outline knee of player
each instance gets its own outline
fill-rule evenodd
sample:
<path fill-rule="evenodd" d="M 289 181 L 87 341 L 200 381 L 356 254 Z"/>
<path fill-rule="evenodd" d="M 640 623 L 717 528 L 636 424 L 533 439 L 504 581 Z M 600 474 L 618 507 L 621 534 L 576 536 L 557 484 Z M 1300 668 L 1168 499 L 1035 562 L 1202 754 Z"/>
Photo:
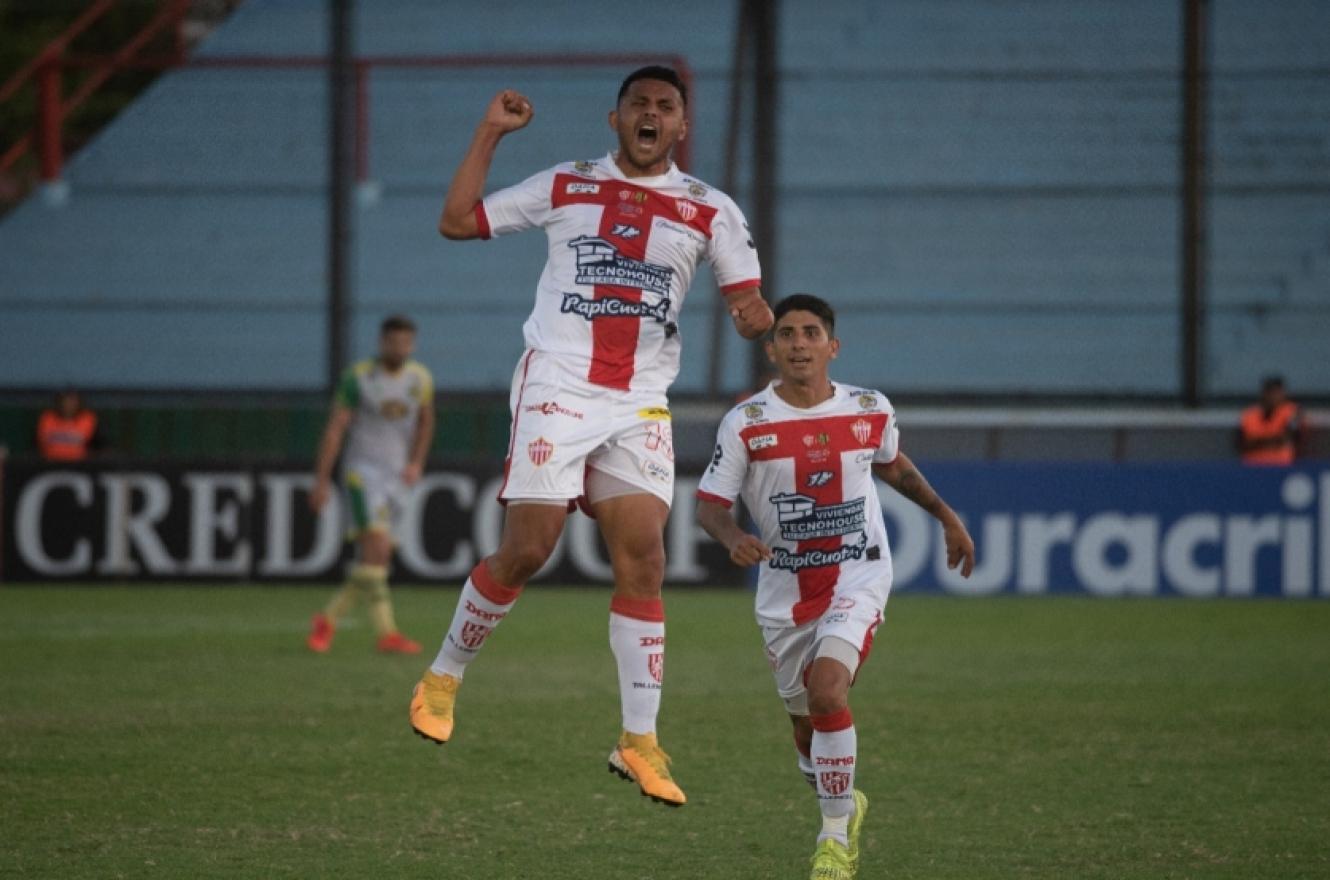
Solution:
<path fill-rule="evenodd" d="M 807 683 L 809 710 L 814 715 L 822 715 L 836 713 L 848 707 L 849 678 L 848 671 L 837 663 L 835 667 L 830 665 L 837 662 L 823 658 L 821 662 L 815 663 L 810 672 Z"/>
<path fill-rule="evenodd" d="M 502 583 L 509 584 L 523 584 L 542 567 L 553 552 L 554 544 L 540 540 L 538 536 L 526 536 L 520 539 L 504 543 L 489 561 L 490 574 Z"/>

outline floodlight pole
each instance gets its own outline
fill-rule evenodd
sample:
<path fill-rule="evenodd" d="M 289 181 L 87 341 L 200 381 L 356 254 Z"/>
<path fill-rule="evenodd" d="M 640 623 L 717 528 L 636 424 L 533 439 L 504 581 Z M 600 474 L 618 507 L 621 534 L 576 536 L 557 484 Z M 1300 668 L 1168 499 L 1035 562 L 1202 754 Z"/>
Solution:
<path fill-rule="evenodd" d="M 329 62 L 329 220 L 327 330 L 327 380 L 329 393 L 335 389 L 347 359 L 347 329 L 352 291 L 352 267 L 351 188 L 355 172 L 351 138 L 354 132 L 355 71 L 352 59 L 353 0 L 329 0 L 330 25 Z"/>
<path fill-rule="evenodd" d="M 753 204 L 752 233 L 757 252 L 762 262 L 762 289 L 766 299 L 772 303 L 777 296 L 777 273 L 776 189 L 778 177 L 778 129 L 779 103 L 778 86 L 779 0 L 747 0 L 754 39 L 754 103 L 752 200 Z M 759 390 L 769 369 L 762 344 L 755 342 L 751 344 L 749 390 Z"/>
<path fill-rule="evenodd" d="M 1206 290 L 1207 222 L 1205 198 L 1206 174 L 1206 100 L 1209 0 L 1183 0 L 1183 34 L 1181 172 L 1181 315 L 1181 387 L 1184 405 L 1194 408 L 1200 406 L 1204 394 L 1203 379 Z"/>

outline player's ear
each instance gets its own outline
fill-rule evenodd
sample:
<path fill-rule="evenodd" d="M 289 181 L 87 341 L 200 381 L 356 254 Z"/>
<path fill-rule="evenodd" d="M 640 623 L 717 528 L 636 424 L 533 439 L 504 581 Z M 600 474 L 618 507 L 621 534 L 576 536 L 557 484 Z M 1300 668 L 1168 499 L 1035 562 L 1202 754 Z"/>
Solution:
<path fill-rule="evenodd" d="M 763 342 L 764 349 L 769 362 L 773 364 L 776 364 L 776 359 L 774 347 L 774 339 L 769 333 Z"/>
<path fill-rule="evenodd" d="M 833 337 L 830 341 L 830 358 L 835 359 L 838 355 L 840 344 L 839 337 Z"/>
<path fill-rule="evenodd" d="M 686 118 L 682 121 L 680 133 L 677 139 L 680 143 L 685 140 L 688 132 L 688 123 Z"/>
<path fill-rule="evenodd" d="M 617 109 L 609 112 L 608 117 L 609 125 L 611 129 L 617 132 L 618 126 L 618 118 Z"/>

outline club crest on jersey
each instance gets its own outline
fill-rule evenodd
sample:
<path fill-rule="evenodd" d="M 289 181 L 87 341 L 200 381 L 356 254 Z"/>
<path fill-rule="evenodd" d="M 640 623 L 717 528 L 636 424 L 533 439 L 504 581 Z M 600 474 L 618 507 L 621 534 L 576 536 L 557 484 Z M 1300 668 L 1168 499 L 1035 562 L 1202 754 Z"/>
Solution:
<path fill-rule="evenodd" d="M 663 667 L 664 653 L 653 653 L 648 655 L 648 671 L 651 677 L 657 684 L 661 684 L 663 680 Z"/>
<path fill-rule="evenodd" d="M 676 210 L 679 216 L 685 223 L 689 223 L 697 217 L 698 213 L 698 209 L 696 205 L 686 200 L 678 199 L 675 203 Z"/>
<path fill-rule="evenodd" d="M 575 279 L 578 284 L 623 286 L 653 292 L 663 296 L 669 293 L 674 273 L 672 268 L 624 256 L 612 243 L 598 236 L 579 236 L 567 244 L 576 251 L 577 275 Z"/>
<path fill-rule="evenodd" d="M 460 635 L 462 643 L 465 647 L 473 650 L 478 648 L 484 641 L 493 628 L 473 621 L 467 621 L 463 625 Z"/>
<path fill-rule="evenodd" d="M 637 191 L 626 189 L 621 189 L 618 194 L 621 201 L 628 202 L 634 202 L 640 204 L 647 202 L 647 193 L 643 191 Z"/>
<path fill-rule="evenodd" d="M 842 771 L 821 771 L 819 775 L 819 785 L 828 795 L 837 796 L 844 794 L 850 788 L 850 774 Z"/>
<path fill-rule="evenodd" d="M 818 488 L 826 485 L 833 479 L 835 475 L 833 471 L 818 471 L 809 474 L 807 484 L 808 488 Z"/>
<path fill-rule="evenodd" d="M 817 445 L 828 445 L 830 438 L 827 433 L 821 433 L 817 434 L 808 434 L 803 437 L 803 442 L 805 446 L 810 447 Z"/>
<path fill-rule="evenodd" d="M 533 441 L 528 444 L 527 449 L 529 458 L 536 467 L 540 467 L 550 459 L 554 450 L 554 445 L 542 436 Z"/>
<path fill-rule="evenodd" d="M 631 240 L 641 235 L 641 230 L 637 227 L 630 224 L 622 223 L 615 223 L 610 234 L 625 240 Z"/>
<path fill-rule="evenodd" d="M 409 406 L 404 401 L 393 399 L 382 401 L 379 409 L 380 415 L 384 418 L 390 420 L 395 420 L 403 418 L 409 414 Z"/>
<path fill-rule="evenodd" d="M 866 522 L 864 501 L 862 497 L 843 502 L 819 506 L 814 498 L 798 493 L 779 493 L 768 499 L 776 508 L 782 539 L 795 542 L 813 539 L 836 537 L 864 531 Z"/>
<path fill-rule="evenodd" d="M 867 444 L 872 434 L 872 424 L 866 419 L 861 418 L 851 424 L 851 430 L 856 440 L 861 444 Z"/>

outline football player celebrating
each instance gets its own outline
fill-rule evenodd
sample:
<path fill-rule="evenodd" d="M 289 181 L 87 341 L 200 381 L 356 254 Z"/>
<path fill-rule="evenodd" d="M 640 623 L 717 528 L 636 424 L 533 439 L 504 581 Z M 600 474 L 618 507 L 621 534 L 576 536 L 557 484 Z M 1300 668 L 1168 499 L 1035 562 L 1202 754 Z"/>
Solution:
<path fill-rule="evenodd" d="M 507 508 L 499 548 L 470 572 L 440 651 L 416 688 L 409 710 L 415 732 L 441 744 L 453 736 L 455 699 L 466 668 L 513 606 L 524 584 L 550 557 L 575 499 L 597 520 L 615 573 L 608 632 L 620 684 L 622 727 L 608 766 L 657 801 L 677 807 L 686 801 L 655 735 L 664 669 L 665 626 L 661 591 L 665 560 L 663 532 L 673 495 L 674 465 L 667 389 L 680 369 L 679 311 L 699 262 L 710 262 L 738 333 L 752 340 L 770 328 L 773 315 L 761 296 L 759 264 L 742 213 L 728 196 L 677 169 L 670 155 L 687 134 L 686 85 L 671 68 L 652 66 L 633 71 L 623 82 L 608 120 L 619 148 L 600 159 L 559 164 L 514 186 L 483 196 L 485 183 L 499 140 L 532 122 L 533 104 L 517 91 L 503 91 L 493 98 L 447 191 L 438 230 L 449 239 L 487 238 L 538 227 L 546 232 L 549 254 L 524 331 L 526 350 L 516 367 L 510 397 L 512 423 L 501 498 Z"/>
<path fill-rule="evenodd" d="M 755 611 L 779 692 L 793 723 L 799 766 L 817 794 L 823 822 L 813 857 L 812 880 L 847 880 L 857 873 L 860 833 L 869 801 L 855 785 L 856 731 L 848 703 L 849 689 L 868 654 L 891 587 L 892 563 L 874 475 L 933 515 L 942 524 L 949 566 L 968 578 L 974 565 L 974 545 L 964 525 L 901 450 L 894 411 L 884 394 L 831 382 L 828 367 L 839 351 L 832 308 L 819 297 L 795 293 L 774 306 L 775 326 L 765 349 L 780 378 L 730 411 L 721 423 L 714 458 L 698 487 L 698 521 L 739 566 L 760 565 Z M 730 508 L 739 496 L 758 525 L 759 535 L 751 535 L 739 526 Z"/>

